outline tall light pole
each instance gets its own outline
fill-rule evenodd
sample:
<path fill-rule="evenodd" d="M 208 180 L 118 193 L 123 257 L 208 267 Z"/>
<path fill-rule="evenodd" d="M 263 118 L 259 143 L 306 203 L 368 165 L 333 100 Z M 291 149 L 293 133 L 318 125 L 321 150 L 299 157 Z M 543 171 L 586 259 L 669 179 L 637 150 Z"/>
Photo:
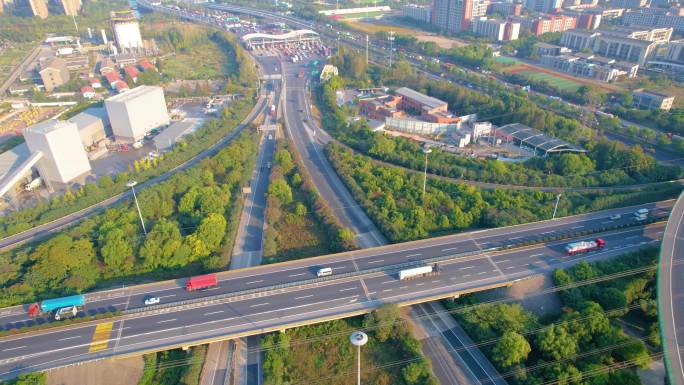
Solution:
<path fill-rule="evenodd" d="M 365 333 L 360 331 L 356 331 L 351 334 L 350 340 L 353 345 L 357 346 L 358 350 L 357 359 L 357 385 L 361 385 L 361 346 L 365 345 L 368 341 L 368 337 Z"/>
<path fill-rule="evenodd" d="M 390 43 L 389 63 L 389 68 L 393 67 L 392 66 L 392 61 L 393 47 L 394 35 L 394 31 L 389 31 L 389 35 L 388 39 Z"/>
<path fill-rule="evenodd" d="M 366 34 L 366 66 L 368 66 L 369 62 L 369 36 L 370 35 Z"/>
<path fill-rule="evenodd" d="M 137 198 L 136 194 L 135 193 L 134 186 L 137 185 L 137 181 L 131 180 L 126 185 L 131 188 L 136 206 L 139 216 L 144 234 L 145 236 L 147 235 L 144 221 L 141 212 Z"/>
<path fill-rule="evenodd" d="M 432 148 L 425 146 L 422 151 L 425 155 L 424 179 L 423 188 L 423 203 L 425 203 L 426 184 L 427 174 L 428 158 L 428 154 L 432 152 Z"/>
<path fill-rule="evenodd" d="M 552 219 L 555 219 L 560 198 L 561 198 L 562 194 L 558 194 L 557 197 L 553 213 Z"/>

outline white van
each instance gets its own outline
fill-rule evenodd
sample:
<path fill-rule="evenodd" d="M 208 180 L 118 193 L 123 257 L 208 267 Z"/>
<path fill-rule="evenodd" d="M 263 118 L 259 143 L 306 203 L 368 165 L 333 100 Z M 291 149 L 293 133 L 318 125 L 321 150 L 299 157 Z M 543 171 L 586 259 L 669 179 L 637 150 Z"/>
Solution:
<path fill-rule="evenodd" d="M 324 268 L 320 268 L 317 272 L 317 277 L 321 277 L 328 276 L 332 275 L 332 270 L 330 267 L 326 267 Z"/>

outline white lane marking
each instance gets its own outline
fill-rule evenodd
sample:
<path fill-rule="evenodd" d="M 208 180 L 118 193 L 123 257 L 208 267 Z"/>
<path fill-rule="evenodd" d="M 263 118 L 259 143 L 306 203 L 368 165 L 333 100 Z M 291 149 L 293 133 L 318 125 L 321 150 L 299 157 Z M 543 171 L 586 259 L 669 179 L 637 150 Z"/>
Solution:
<path fill-rule="evenodd" d="M 173 294 L 169 295 L 159 296 L 159 298 L 166 298 L 175 297 L 176 295 L 177 294 Z"/>
<path fill-rule="evenodd" d="M 414 257 L 423 255 L 420 253 L 416 253 L 418 254 L 414 254 L 406 255 L 406 258 Z"/>
<path fill-rule="evenodd" d="M 529 256 L 530 258 L 542 256 L 545 254 L 543 253 L 539 253 L 537 254 L 533 254 Z"/>
<path fill-rule="evenodd" d="M 251 284 L 260 283 L 264 281 L 265 280 L 259 280 L 255 281 L 251 281 L 244 284 L 248 285 Z"/>
<path fill-rule="evenodd" d="M 457 250 L 461 248 L 459 247 L 452 247 L 450 248 L 442 249 L 443 252 L 448 251 Z"/>
<path fill-rule="evenodd" d="M 473 268 L 476 266 L 466 266 L 468 267 L 459 268 L 459 270 L 463 270 Z"/>
<path fill-rule="evenodd" d="M 269 302 L 266 302 L 264 303 L 252 305 L 250 305 L 250 308 L 258 307 L 263 306 L 269 305 Z"/>
<path fill-rule="evenodd" d="M 520 239 L 523 237 L 514 237 L 512 238 L 507 239 L 510 241 Z"/>
<path fill-rule="evenodd" d="M 399 287 L 399 289 L 405 289 L 409 287 L 407 286 L 403 286 Z"/>
<path fill-rule="evenodd" d="M 128 303 L 126 302 L 122 302 L 124 303 L 119 303 L 113 304 L 110 306 L 118 306 L 125 305 Z"/>
<path fill-rule="evenodd" d="M 392 283 L 396 281 L 394 280 L 391 280 L 382 282 L 380 283 L 383 284 Z"/>
<path fill-rule="evenodd" d="M 425 284 L 423 283 L 417 283 L 416 286 L 422 286 Z"/>
<path fill-rule="evenodd" d="M 370 264 L 379 263 L 384 262 L 384 259 L 379 259 L 381 260 L 369 261 L 366 263 Z"/>
<path fill-rule="evenodd" d="M 390 292 L 393 290 L 391 289 L 387 289 L 383 290 L 383 292 Z"/>
<path fill-rule="evenodd" d="M 505 260 L 496 261 L 497 263 L 501 263 L 508 262 L 511 260 L 509 259 L 503 259 Z"/>
<path fill-rule="evenodd" d="M 631 239 L 638 238 L 641 236 L 639 235 L 632 235 L 634 236 L 629 236 L 623 239 Z"/>
<path fill-rule="evenodd" d="M 289 277 L 293 277 L 306 275 L 306 273 L 300 273 L 298 274 L 294 274 L 287 276 Z"/>
<path fill-rule="evenodd" d="M 210 312 L 206 313 L 204 313 L 204 316 L 214 315 L 215 314 L 219 314 L 224 312 L 223 310 L 219 310 L 219 311 Z"/>
<path fill-rule="evenodd" d="M 556 231 L 548 231 L 540 233 L 542 235 L 554 233 Z"/>
<path fill-rule="evenodd" d="M 489 273 L 487 272 L 482 272 L 478 273 L 478 275 L 481 275 Z"/>
<path fill-rule="evenodd" d="M 613 222 L 611 221 L 605 221 L 601 222 L 601 224 L 608 224 Z"/>
<path fill-rule="evenodd" d="M 467 274 L 463 276 L 464 278 L 472 276 L 470 275 L 472 274 Z"/>
<path fill-rule="evenodd" d="M 172 322 L 178 320 L 175 318 L 172 319 L 159 321 L 157 322 L 158 324 Z"/>
<path fill-rule="evenodd" d="M 60 339 L 57 340 L 59 341 L 64 341 L 74 339 L 81 338 L 81 336 L 71 336 L 73 337 L 68 337 Z"/>
<path fill-rule="evenodd" d="M 9 351 L 16 350 L 28 347 L 25 345 L 23 346 L 14 347 L 5 349 L 1 350 L 3 351 Z"/>
<path fill-rule="evenodd" d="M 374 291 L 372 292 L 368 292 L 367 295 L 369 295 L 376 294 L 376 292 Z"/>
<path fill-rule="evenodd" d="M 296 300 L 301 299 L 303 299 L 313 297 L 313 294 L 304 296 L 296 297 L 295 298 Z"/>
<path fill-rule="evenodd" d="M 516 267 L 517 266 L 509 266 L 511 267 L 506 267 L 506 269 L 512 269 Z"/>
<path fill-rule="evenodd" d="M 353 287 L 349 288 L 341 289 L 338 291 L 342 292 L 351 290 L 355 290 L 356 288 L 357 287 Z"/>
<path fill-rule="evenodd" d="M 579 225 L 581 226 L 577 226 L 571 227 L 572 230 L 579 229 L 585 227 L 584 225 Z"/>

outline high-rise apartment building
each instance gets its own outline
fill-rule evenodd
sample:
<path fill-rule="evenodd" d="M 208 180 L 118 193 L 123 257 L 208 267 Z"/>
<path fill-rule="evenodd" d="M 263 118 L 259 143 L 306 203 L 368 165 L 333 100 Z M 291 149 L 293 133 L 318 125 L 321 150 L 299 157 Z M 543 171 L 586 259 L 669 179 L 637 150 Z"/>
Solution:
<path fill-rule="evenodd" d="M 25 0 L 24 5 L 29 8 L 32 15 L 44 19 L 48 17 L 48 9 L 46 0 Z"/>
<path fill-rule="evenodd" d="M 431 23 L 438 28 L 444 31 L 454 33 L 462 32 L 470 30 L 471 26 L 471 20 L 476 17 L 485 16 L 488 5 L 490 0 L 434 0 L 433 5 L 431 18 Z"/>
<path fill-rule="evenodd" d="M 111 21 L 115 39 L 118 47 L 120 51 L 125 51 L 130 49 L 143 48 L 143 43 L 137 19 L 131 9 L 127 11 L 115 12 L 111 12 Z"/>
<path fill-rule="evenodd" d="M 561 8 L 564 0 L 525 0 L 525 7 L 530 11 L 546 13 L 550 13 Z"/>
<path fill-rule="evenodd" d="M 496 41 L 509 41 L 518 39 L 520 28 L 520 24 L 502 20 L 494 19 L 488 19 L 485 17 L 473 19 L 472 24 L 472 29 L 473 33 L 490 38 Z"/>
<path fill-rule="evenodd" d="M 49 8 L 56 13 L 59 13 L 71 16 L 77 15 L 80 10 L 82 4 L 82 0 L 50 0 L 49 4 Z"/>

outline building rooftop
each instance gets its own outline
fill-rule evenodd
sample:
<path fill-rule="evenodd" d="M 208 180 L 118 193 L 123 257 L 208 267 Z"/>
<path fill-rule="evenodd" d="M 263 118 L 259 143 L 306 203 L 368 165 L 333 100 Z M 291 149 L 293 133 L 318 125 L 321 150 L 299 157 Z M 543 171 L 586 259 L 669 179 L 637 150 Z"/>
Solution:
<path fill-rule="evenodd" d="M 136 87 L 125 93 L 117 95 L 111 97 L 106 100 L 108 102 L 119 102 L 123 103 L 126 102 L 131 101 L 139 97 L 152 92 L 157 92 L 163 88 L 155 86 L 141 85 L 141 86 Z"/>
<path fill-rule="evenodd" d="M 178 140 L 182 137 L 190 133 L 199 124 L 195 121 L 179 121 L 172 123 L 169 127 L 165 129 L 153 139 L 155 146 L 159 151 L 170 147 Z"/>
<path fill-rule="evenodd" d="M 42 71 L 49 68 L 53 68 L 63 70 L 61 69 L 66 69 L 66 65 L 65 61 L 60 58 L 56 57 L 51 57 L 41 62 L 40 67 L 40 71 Z"/>
<path fill-rule="evenodd" d="M 73 123 L 66 121 L 60 120 L 50 119 L 33 125 L 26 128 L 26 132 L 27 131 L 34 133 L 40 133 L 44 134 L 64 128 L 64 127 L 72 125 Z"/>
<path fill-rule="evenodd" d="M 109 126 L 109 121 L 107 117 L 106 111 L 104 107 L 93 107 L 87 109 L 80 113 L 68 119 L 68 121 L 76 124 L 79 129 L 82 127 L 88 126 L 98 120 L 102 121 L 104 126 Z"/>
<path fill-rule="evenodd" d="M 674 96 L 670 95 L 669 95 L 661 93 L 656 91 L 641 89 L 637 89 L 632 92 L 637 93 L 648 94 L 653 95 L 662 98 L 669 98 Z"/>
<path fill-rule="evenodd" d="M 556 48 L 559 49 L 564 47 L 560 47 L 562 46 L 547 43 L 543 42 L 538 42 L 533 45 L 539 48 L 556 49 Z"/>
<path fill-rule="evenodd" d="M 521 142 L 521 144 L 541 150 L 545 153 L 564 152 L 585 152 L 587 151 L 563 140 L 551 137 L 535 129 L 519 123 L 514 123 L 499 127 L 497 130 L 511 136 L 515 139 Z"/>
<path fill-rule="evenodd" d="M 394 92 L 401 96 L 409 98 L 417 101 L 425 106 L 432 108 L 437 108 L 443 106 L 447 104 L 447 102 L 429 96 L 406 87 L 401 87 Z"/>
<path fill-rule="evenodd" d="M 22 143 L 0 154 L 0 180 L 4 179 L 4 178 L 27 159 L 29 158 L 30 152 L 26 143 Z"/>

